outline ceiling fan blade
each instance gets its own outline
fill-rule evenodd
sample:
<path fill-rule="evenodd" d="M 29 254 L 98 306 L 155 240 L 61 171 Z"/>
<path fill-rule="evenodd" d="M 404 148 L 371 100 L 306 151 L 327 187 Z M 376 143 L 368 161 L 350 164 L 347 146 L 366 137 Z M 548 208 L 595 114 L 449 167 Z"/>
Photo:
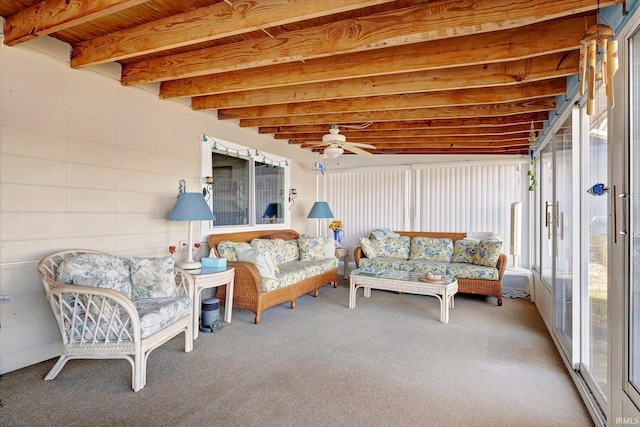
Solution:
<path fill-rule="evenodd" d="M 339 145 L 348 146 L 353 146 L 362 148 L 366 148 L 375 149 L 375 146 L 374 146 L 370 144 L 354 142 L 346 142 Z"/>
<path fill-rule="evenodd" d="M 346 144 L 343 148 L 348 151 L 350 151 L 353 153 L 366 157 L 373 157 L 373 154 L 359 148 L 349 145 L 351 144 Z"/>

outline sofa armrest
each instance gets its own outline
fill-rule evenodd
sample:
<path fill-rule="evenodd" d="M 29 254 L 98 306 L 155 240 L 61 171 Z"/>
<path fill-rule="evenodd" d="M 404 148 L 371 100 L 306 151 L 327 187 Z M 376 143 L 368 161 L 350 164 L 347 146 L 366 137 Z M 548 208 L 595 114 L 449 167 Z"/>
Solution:
<path fill-rule="evenodd" d="M 354 249 L 354 259 L 356 267 L 357 268 L 359 268 L 360 259 L 362 258 L 366 258 L 360 246 L 359 246 Z"/>
<path fill-rule="evenodd" d="M 230 267 L 235 267 L 234 294 L 245 293 L 258 295 L 262 292 L 262 278 L 256 265 L 249 262 L 234 261 L 228 263 Z"/>
<path fill-rule="evenodd" d="M 499 281 L 502 281 L 503 277 L 506 267 L 508 259 L 507 255 L 503 254 L 502 252 L 499 256 L 498 261 L 496 267 L 498 270 L 499 275 L 498 278 Z"/>

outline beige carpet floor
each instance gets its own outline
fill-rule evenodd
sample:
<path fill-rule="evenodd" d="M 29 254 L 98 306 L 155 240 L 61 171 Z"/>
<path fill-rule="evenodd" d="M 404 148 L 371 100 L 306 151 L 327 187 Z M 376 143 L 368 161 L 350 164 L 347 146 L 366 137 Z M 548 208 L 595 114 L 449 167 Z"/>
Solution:
<path fill-rule="evenodd" d="M 0 426 L 413 426 L 587 426 L 593 424 L 533 303 L 526 299 L 504 299 L 504 305 L 498 308 L 495 298 L 458 295 L 447 326 L 439 322 L 439 304 L 436 298 L 372 290 L 372 298 L 365 299 L 359 289 L 356 309 L 348 309 L 348 283 L 341 280 L 339 288 L 323 287 L 317 300 L 308 294 L 298 299 L 295 311 L 285 304 L 265 311 L 260 325 L 253 325 L 253 314 L 236 308 L 232 322 L 216 333 L 201 334 L 190 354 L 183 353 L 183 337 L 178 337 L 153 352 L 148 361 L 146 388 L 136 394 L 131 389 L 131 369 L 125 360 L 69 361 L 54 381 L 42 381 L 55 361 L 51 360 L 3 375 L 0 379 L 0 397 L 5 404 L 0 410 Z"/>

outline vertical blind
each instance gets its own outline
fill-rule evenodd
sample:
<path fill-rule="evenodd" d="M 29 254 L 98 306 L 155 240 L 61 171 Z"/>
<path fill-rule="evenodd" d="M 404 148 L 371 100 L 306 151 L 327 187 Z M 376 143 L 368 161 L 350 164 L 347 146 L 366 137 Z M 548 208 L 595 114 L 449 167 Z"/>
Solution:
<path fill-rule="evenodd" d="M 528 212 L 528 201 L 523 186 L 529 182 L 523 179 L 527 163 L 510 162 L 505 164 L 435 165 L 411 165 L 392 168 L 367 168 L 355 170 L 331 170 L 321 181 L 322 190 L 336 218 L 344 220 L 344 234 L 343 245 L 352 248 L 359 245 L 359 237 L 367 237 L 375 228 L 389 228 L 393 230 L 416 231 L 486 232 L 497 233 L 503 240 L 503 252 L 508 254 L 510 245 L 511 207 L 512 202 L 525 202 L 523 212 Z M 528 218 L 522 218 L 523 227 L 528 227 Z"/>

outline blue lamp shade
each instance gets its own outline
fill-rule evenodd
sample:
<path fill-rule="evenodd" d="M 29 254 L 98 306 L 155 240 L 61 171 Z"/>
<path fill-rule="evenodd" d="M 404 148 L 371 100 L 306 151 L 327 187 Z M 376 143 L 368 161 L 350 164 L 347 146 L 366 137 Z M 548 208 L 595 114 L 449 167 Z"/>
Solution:
<path fill-rule="evenodd" d="M 178 198 L 172 210 L 167 218 L 170 221 L 184 221 L 201 220 L 214 221 L 215 217 L 206 202 L 202 194 L 203 193 L 181 193 Z"/>
<path fill-rule="evenodd" d="M 262 217 L 265 218 L 269 218 L 278 216 L 278 212 L 281 210 L 279 205 L 281 204 L 277 203 L 269 203 Z"/>
<path fill-rule="evenodd" d="M 329 207 L 327 202 L 321 201 L 319 202 L 315 202 L 312 208 L 307 217 L 308 218 L 333 218 L 334 216 Z"/>

